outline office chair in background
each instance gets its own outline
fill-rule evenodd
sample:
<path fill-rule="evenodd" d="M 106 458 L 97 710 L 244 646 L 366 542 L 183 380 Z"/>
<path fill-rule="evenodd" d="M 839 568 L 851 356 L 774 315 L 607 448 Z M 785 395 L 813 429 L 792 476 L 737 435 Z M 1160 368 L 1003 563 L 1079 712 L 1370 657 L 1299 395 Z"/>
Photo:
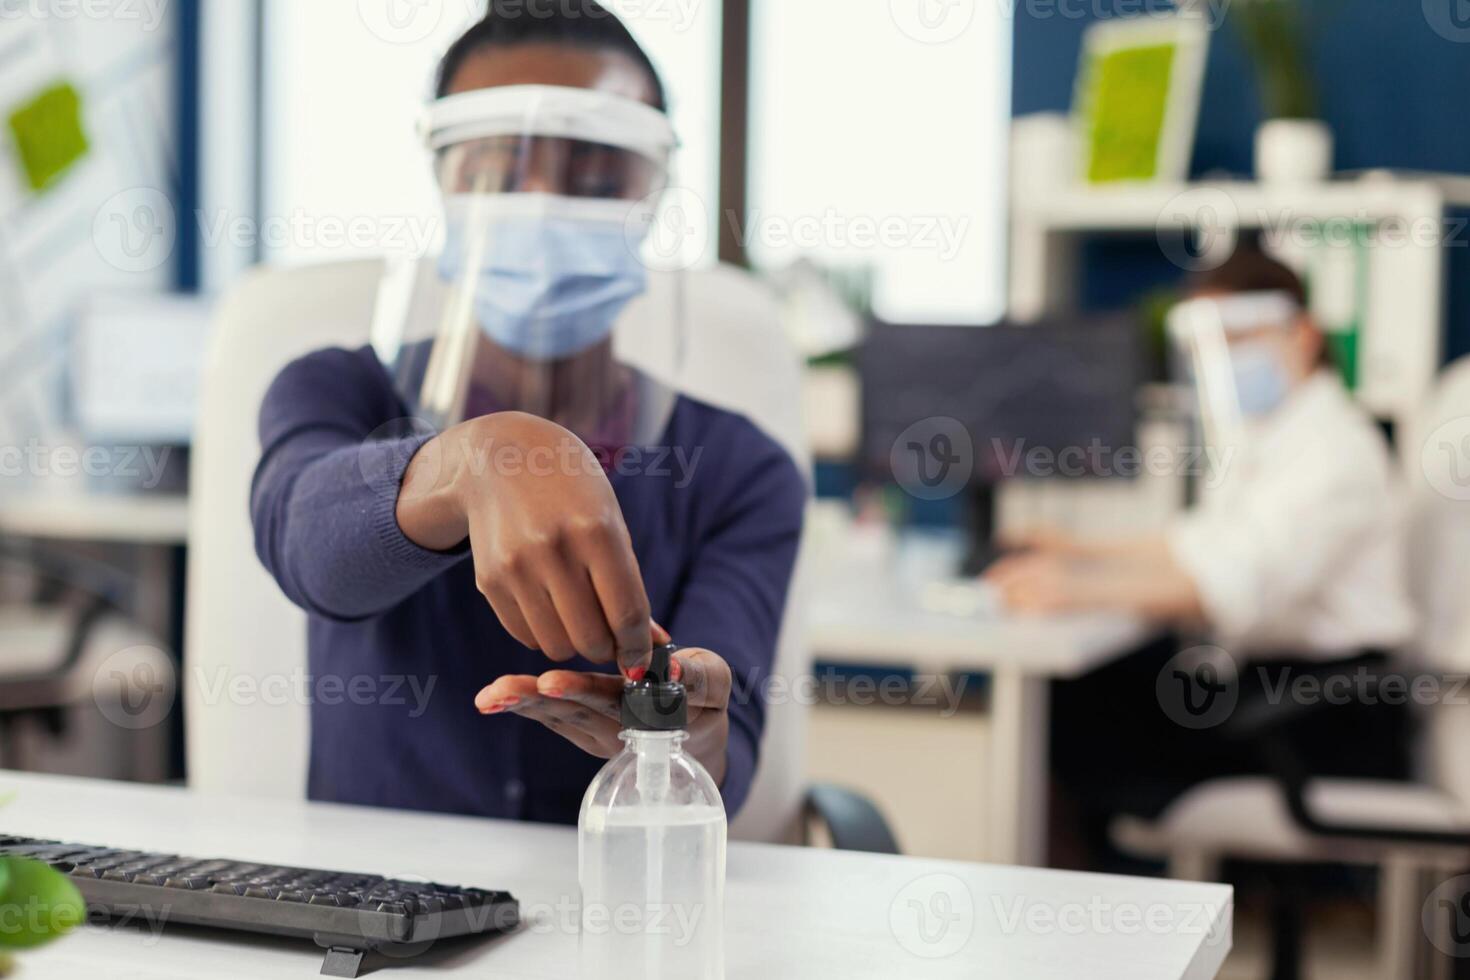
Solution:
<path fill-rule="evenodd" d="M 361 346 L 367 342 L 383 265 L 376 260 L 250 274 L 222 303 L 204 375 L 192 455 L 185 696 L 188 779 L 194 788 L 252 795 L 299 797 L 305 793 L 308 728 L 307 705 L 257 697 L 232 702 L 220 680 L 238 674 L 249 678 L 292 677 L 306 671 L 306 616 L 288 602 L 255 557 L 248 508 L 249 482 L 260 451 L 255 425 L 261 400 L 275 374 L 295 357 L 328 346 Z M 649 338 L 649 344 L 631 344 L 636 362 L 657 376 L 663 353 L 650 347 L 662 335 L 655 311 L 674 309 L 669 291 L 682 287 L 690 325 L 684 384 L 702 400 L 743 413 L 784 446 L 802 466 L 810 468 L 800 408 L 801 363 L 780 327 L 780 305 L 751 275 L 728 266 L 687 273 L 681 282 L 655 275 L 648 295 L 628 309 L 635 336 Z M 780 842 L 801 840 L 812 817 L 839 848 L 897 852 L 892 835 L 870 802 L 835 787 L 803 787 L 806 706 L 788 700 L 769 705 L 761 762 L 750 797 L 730 831 L 738 839 Z M 779 643 L 775 672 L 790 679 L 811 670 L 803 639 L 803 573 L 799 562 Z"/>
<path fill-rule="evenodd" d="M 24 601 L 0 603 L 0 764 L 10 769 L 159 783 L 169 778 L 171 729 L 165 717 L 175 695 L 175 671 L 164 642 L 121 612 L 130 584 L 127 575 L 100 562 L 0 546 L 0 567 L 33 585 Z"/>
<path fill-rule="evenodd" d="M 1422 710 L 1421 746 L 1428 761 L 1415 783 L 1313 777 L 1297 760 L 1289 728 L 1337 706 L 1324 697 L 1308 705 L 1288 698 L 1239 704 L 1228 723 L 1231 736 L 1256 746 L 1270 776 L 1213 779 L 1185 792 L 1156 821 L 1120 820 L 1114 831 L 1121 847 L 1143 856 L 1167 858 L 1173 878 L 1215 880 L 1221 860 L 1236 858 L 1277 865 L 1359 865 L 1379 868 L 1379 967 L 1376 975 L 1389 980 L 1470 975 L 1470 929 L 1463 917 L 1470 900 L 1470 879 L 1450 884 L 1470 867 L 1470 687 L 1458 684 L 1470 668 L 1470 480 L 1460 428 L 1470 416 L 1470 359 L 1450 366 L 1424 410 L 1400 440 L 1409 494 L 1408 556 L 1413 594 L 1421 617 L 1419 635 L 1405 662 L 1415 665 L 1402 676 L 1391 671 L 1362 683 L 1356 675 L 1329 689 L 1332 668 L 1323 668 L 1322 690 L 1349 691 L 1367 704 L 1399 691 L 1388 678 L 1452 675 L 1439 689 L 1449 696 Z M 1301 907 L 1288 899 L 1274 915 L 1275 980 L 1291 980 L 1299 975 L 1302 934 Z"/>

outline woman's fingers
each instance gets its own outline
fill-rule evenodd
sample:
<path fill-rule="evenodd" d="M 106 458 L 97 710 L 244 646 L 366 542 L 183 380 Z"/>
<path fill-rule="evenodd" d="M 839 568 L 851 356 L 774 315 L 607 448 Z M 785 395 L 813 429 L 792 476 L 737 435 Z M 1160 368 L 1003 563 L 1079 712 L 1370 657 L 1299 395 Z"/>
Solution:
<path fill-rule="evenodd" d="M 476 708 L 483 714 L 512 712 L 539 722 L 588 751 L 608 757 L 622 747 L 618 736 L 621 730 L 618 707 L 623 681 L 617 676 L 561 671 L 552 671 L 539 677 L 524 675 L 506 675 L 480 691 L 475 700 Z"/>
<path fill-rule="evenodd" d="M 512 584 L 512 590 L 516 603 L 535 636 L 536 642 L 535 647 L 553 661 L 566 663 L 578 654 L 563 624 L 549 593 L 538 579 L 521 579 Z"/>
<path fill-rule="evenodd" d="M 481 690 L 475 697 L 475 706 L 482 713 L 496 713 L 505 710 L 521 700 L 538 696 L 536 678 L 522 675 L 505 675 Z"/>
<path fill-rule="evenodd" d="M 605 620 L 614 640 L 616 663 L 625 670 L 644 664 L 651 654 L 650 606 L 636 559 L 624 533 L 605 528 L 601 533 L 584 539 L 579 553 L 585 562 Z"/>
<path fill-rule="evenodd" d="M 679 669 L 679 678 L 685 686 L 689 707 L 727 709 L 732 689 L 732 675 L 728 663 L 718 655 L 708 650 L 691 648 L 679 651 L 675 656 Z"/>
<path fill-rule="evenodd" d="M 621 696 L 624 683 L 621 677 L 572 671 L 552 671 L 542 675 L 537 682 L 537 691 L 544 697 L 575 704 L 615 721 L 621 718 Z"/>
<path fill-rule="evenodd" d="M 573 649 L 587 660 L 598 664 L 611 662 L 615 653 L 614 640 L 604 615 L 602 607 L 587 570 L 578 563 L 557 563 L 543 571 L 543 576 L 556 613 Z"/>
<path fill-rule="evenodd" d="M 505 582 L 486 576 L 477 576 L 478 588 L 507 632 L 518 642 L 531 649 L 539 649 L 539 643 L 534 632 L 521 612 L 512 592 Z"/>

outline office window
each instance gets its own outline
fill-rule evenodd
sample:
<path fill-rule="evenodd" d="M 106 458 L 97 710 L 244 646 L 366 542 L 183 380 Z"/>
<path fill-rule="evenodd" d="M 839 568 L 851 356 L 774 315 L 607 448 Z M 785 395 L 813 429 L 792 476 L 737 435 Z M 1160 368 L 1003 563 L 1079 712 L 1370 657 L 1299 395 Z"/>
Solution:
<path fill-rule="evenodd" d="M 872 267 L 875 312 L 893 321 L 984 322 L 1000 317 L 1004 304 L 1005 187 L 1009 117 L 1010 23 L 999 4 L 929 4 L 928 0 L 755 0 L 752 43 L 750 214 L 741 231 L 754 264 L 776 269 L 803 255 L 823 265 Z"/>
<path fill-rule="evenodd" d="M 329 3 L 265 0 L 263 91 L 263 198 L 258 231 L 264 260 L 289 263 L 376 255 L 417 244 L 432 227 L 438 203 L 426 156 L 416 139 L 415 123 L 431 91 L 435 69 L 443 51 L 485 8 L 478 0 L 446 0 L 422 5 L 393 0 Z M 678 180 L 714 208 L 717 197 L 720 3 L 649 3 L 645 0 L 607 0 L 651 54 L 670 91 L 674 120 L 684 144 Z"/>

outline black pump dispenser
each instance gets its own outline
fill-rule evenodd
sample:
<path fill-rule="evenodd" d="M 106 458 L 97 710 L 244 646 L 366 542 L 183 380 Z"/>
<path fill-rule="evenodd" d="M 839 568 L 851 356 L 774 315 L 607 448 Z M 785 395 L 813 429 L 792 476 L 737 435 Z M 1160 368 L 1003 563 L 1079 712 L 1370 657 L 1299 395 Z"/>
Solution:
<path fill-rule="evenodd" d="M 673 680 L 671 675 L 673 654 L 679 649 L 674 643 L 653 648 L 651 663 L 642 679 L 625 683 L 621 704 L 621 723 L 624 729 L 647 731 L 672 731 L 685 729 L 687 725 L 686 691 L 683 685 Z"/>

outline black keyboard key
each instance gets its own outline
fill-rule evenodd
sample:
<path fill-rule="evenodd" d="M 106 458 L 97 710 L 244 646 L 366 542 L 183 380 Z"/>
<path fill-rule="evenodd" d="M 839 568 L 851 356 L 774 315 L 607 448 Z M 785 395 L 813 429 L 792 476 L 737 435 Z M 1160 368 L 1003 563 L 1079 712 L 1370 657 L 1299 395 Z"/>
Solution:
<path fill-rule="evenodd" d="M 210 886 L 210 881 L 207 877 L 197 876 L 169 877 L 164 883 L 164 887 L 186 890 L 197 891 L 207 890 Z"/>

